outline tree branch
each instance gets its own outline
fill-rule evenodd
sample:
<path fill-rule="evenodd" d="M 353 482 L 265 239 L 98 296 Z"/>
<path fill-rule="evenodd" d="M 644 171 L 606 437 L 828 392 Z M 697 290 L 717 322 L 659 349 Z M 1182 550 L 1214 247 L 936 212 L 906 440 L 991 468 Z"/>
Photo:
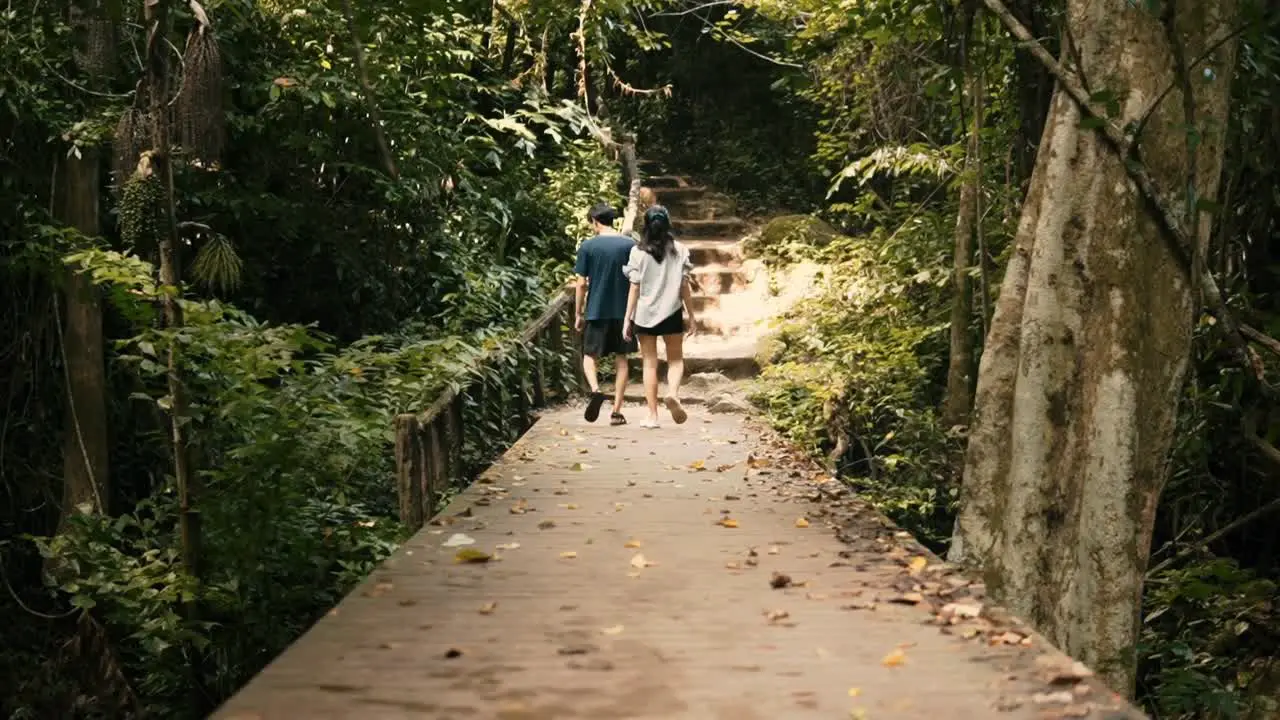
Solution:
<path fill-rule="evenodd" d="M 360 82 L 372 123 L 376 141 L 386 171 L 393 180 L 400 180 L 399 172 L 384 131 L 377 101 L 372 91 L 365 59 L 363 43 L 359 33 L 351 0 L 343 0 L 343 8 L 345 17 L 354 46 L 354 51 Z"/>
<path fill-rule="evenodd" d="M 1156 212 L 1156 219 L 1175 257 L 1194 284 L 1198 281 L 1209 314 L 1217 320 L 1239 363 L 1252 374 L 1265 395 L 1273 399 L 1280 395 L 1264 378 L 1261 361 L 1248 345 L 1233 314 L 1227 306 L 1216 280 L 1205 263 L 1195 268 L 1196 243 L 1175 208 L 1176 204 L 1161 190 L 1145 165 L 1133 153 L 1133 144 L 1110 119 L 1105 112 L 1096 106 L 1073 72 L 1061 65 L 1031 34 L 1000 0 L 983 0 L 985 5 L 1056 79 L 1060 87 L 1080 108 L 1082 112 L 1097 123 L 1096 130 L 1117 154 L 1128 175 L 1145 199 Z"/>

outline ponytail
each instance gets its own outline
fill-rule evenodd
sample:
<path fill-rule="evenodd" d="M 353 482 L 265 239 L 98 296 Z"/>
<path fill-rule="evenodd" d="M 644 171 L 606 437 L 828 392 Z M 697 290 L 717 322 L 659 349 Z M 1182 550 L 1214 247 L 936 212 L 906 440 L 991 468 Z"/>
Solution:
<path fill-rule="evenodd" d="M 675 239 L 671 231 L 671 222 L 668 212 L 664 206 L 656 205 L 645 211 L 643 229 L 641 234 L 640 245 L 641 249 L 650 254 L 660 264 L 666 256 L 675 254 Z"/>

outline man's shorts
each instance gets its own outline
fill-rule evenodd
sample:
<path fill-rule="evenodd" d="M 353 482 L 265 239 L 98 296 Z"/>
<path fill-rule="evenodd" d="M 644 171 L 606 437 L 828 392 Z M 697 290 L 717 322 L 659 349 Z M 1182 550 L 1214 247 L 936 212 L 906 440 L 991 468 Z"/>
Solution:
<path fill-rule="evenodd" d="M 626 355 L 635 353 L 637 349 L 637 344 L 634 337 L 629 341 L 623 340 L 623 329 L 624 321 L 619 319 L 588 320 L 584 331 L 583 344 L 583 354 L 588 356 L 597 357 L 612 355 Z"/>

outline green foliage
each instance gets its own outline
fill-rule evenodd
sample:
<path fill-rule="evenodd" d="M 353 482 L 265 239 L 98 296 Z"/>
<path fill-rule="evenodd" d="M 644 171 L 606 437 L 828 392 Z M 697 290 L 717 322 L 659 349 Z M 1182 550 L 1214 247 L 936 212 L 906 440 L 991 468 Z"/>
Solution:
<path fill-rule="evenodd" d="M 950 534 L 948 515 L 952 502 L 948 464 L 951 442 L 936 421 L 934 406 L 938 401 L 937 378 L 944 366 L 946 349 L 947 266 L 948 220 L 936 213 L 922 213 L 892 234 L 879 230 L 864 238 L 838 237 L 823 247 L 799 245 L 781 238 L 784 245 L 759 252 L 788 260 L 810 259 L 823 265 L 821 291 L 795 307 L 779 330 L 773 362 L 766 367 L 753 400 L 767 412 L 772 422 L 802 447 L 825 456 L 840 444 L 845 453 L 836 460 L 841 473 L 895 520 L 937 546 Z"/>
<path fill-rule="evenodd" d="M 1277 589 L 1274 581 L 1261 578 L 1229 559 L 1213 559 L 1163 573 L 1149 580 L 1145 600 L 1146 609 L 1138 653 L 1146 672 L 1140 677 L 1151 696 L 1150 701 L 1161 717 L 1222 719 L 1274 714 L 1280 707 L 1273 695 L 1275 679 L 1257 671 L 1266 669 L 1280 634 L 1280 619 L 1272 608 Z M 1241 658 L 1257 658 L 1253 663 L 1241 663 Z"/>
<path fill-rule="evenodd" d="M 446 388 L 462 389 L 468 423 L 462 454 L 473 472 L 517 438 L 510 410 L 537 363 L 575 378 L 566 359 L 514 341 L 513 332 L 542 309 L 564 281 L 590 203 L 617 200 L 615 164 L 603 155 L 580 106 L 519 88 L 497 72 L 497 55 L 481 44 L 492 18 L 488 4 L 436 0 L 359 6 L 355 21 L 365 40 L 372 98 L 362 88 L 340 2 L 284 7 L 272 2 L 209 5 L 223 62 L 226 144 L 218 162 L 194 162 L 194 148 L 175 148 L 179 266 L 215 299 L 183 293 L 184 327 L 159 329 L 160 288 L 152 262 L 167 210 L 155 178 L 112 188 L 102 167 L 103 237 L 88 238 L 62 227 L 50 213 L 51 158 L 98 147 L 115 126 L 141 69 L 131 48 L 146 44 L 139 26 L 117 26 L 119 71 L 94 95 L 50 70 L 70 67 L 72 30 L 50 13 L 0 15 L 0 243 L 1 335 L 0 392 L 8 400 L 0 483 L 11 501 L 0 506 L 0 569 L 16 593 L 0 602 L 0 612 L 54 618 L 1 631 L 0 685 L 13 689 L 0 702 L 5 717 L 194 717 L 193 690 L 215 703 L 235 690 L 344 595 L 403 539 L 394 484 L 393 417 L 423 409 Z M 64 387 L 54 294 L 71 271 L 87 273 L 102 291 L 107 348 L 111 457 L 110 517 L 77 516 L 58 534 Z M 184 572 L 169 444 L 167 361 L 172 346 L 191 403 L 186 418 L 203 532 L 199 583 Z M 401 177 L 385 174 L 369 116 L 376 101 Z M 177 7 L 173 45 L 182 48 L 188 11 Z M 44 588 L 41 566 L 55 570 Z M 572 388 L 548 388 L 560 398 Z"/>

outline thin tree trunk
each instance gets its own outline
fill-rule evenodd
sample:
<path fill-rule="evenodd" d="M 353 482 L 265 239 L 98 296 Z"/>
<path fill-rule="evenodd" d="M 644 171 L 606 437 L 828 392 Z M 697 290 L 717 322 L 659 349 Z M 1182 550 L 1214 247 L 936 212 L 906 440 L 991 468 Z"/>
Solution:
<path fill-rule="evenodd" d="M 977 224 L 977 197 L 981 190 L 980 158 L 981 104 L 977 75 L 972 52 L 966 47 L 963 58 L 965 81 L 961 94 L 962 106 L 966 99 L 972 104 L 965 165 L 953 242 L 954 252 L 953 263 L 952 304 L 950 320 L 950 345 L 947 387 L 942 416 L 943 425 L 948 428 L 967 425 L 970 412 L 973 364 L 973 339 L 970 324 L 973 313 L 973 296 L 970 272 L 973 263 L 975 232 Z"/>
<path fill-rule="evenodd" d="M 980 566 L 992 593 L 1066 651 L 1097 668 L 1118 691 L 1132 693 L 1140 603 L 1157 503 L 1165 480 L 1177 403 L 1189 358 L 1194 303 L 1188 270 L 1162 234 L 1164 228 L 1103 133 L 1081 126 L 1081 107 L 1060 87 L 1053 102 L 1016 239 L 1016 245 L 979 371 L 977 397 L 951 559 Z M 1173 54 L 1159 18 L 1140 6 L 1101 0 L 1069 0 L 1065 20 L 1076 46 L 1063 54 L 1080 57 L 1093 92 L 1108 89 L 1120 96 L 1119 127 L 1138 120 L 1176 78 Z M 1206 59 L 1219 82 L 1194 82 L 1195 123 L 1201 140 L 1194 158 L 1189 151 L 1179 83 L 1156 111 L 1141 144 L 1150 174 L 1171 198 L 1183 198 L 1192 167 L 1197 197 L 1215 197 L 1221 166 L 1235 48 L 1228 42 Z M 1197 57 L 1234 22 L 1234 2 L 1179 4 L 1172 20 L 1187 57 Z"/>
<path fill-rule="evenodd" d="M 169 77 L 168 52 L 164 39 L 169 27 L 169 0 L 144 0 L 144 18 L 148 31 L 146 86 L 149 90 L 150 111 L 152 120 L 151 151 L 140 164 L 140 170 L 148 163 L 165 190 L 165 223 L 159 238 L 160 281 L 164 289 L 161 302 L 166 327 L 171 330 L 183 327 L 184 319 L 180 303 L 181 283 L 177 246 L 176 202 L 171 148 L 168 106 Z M 198 582 L 201 577 L 201 526 L 197 506 L 199 494 L 198 477 L 191 466 L 186 424 L 190 418 L 186 389 L 181 378 L 181 366 L 177 342 L 170 342 L 167 355 L 167 379 L 174 476 L 178 494 L 180 517 L 181 556 L 187 573 Z M 191 646 L 192 710 L 203 711 L 203 673 L 202 652 Z M 187 621 L 193 623 L 199 620 L 197 600 L 185 603 Z"/>

